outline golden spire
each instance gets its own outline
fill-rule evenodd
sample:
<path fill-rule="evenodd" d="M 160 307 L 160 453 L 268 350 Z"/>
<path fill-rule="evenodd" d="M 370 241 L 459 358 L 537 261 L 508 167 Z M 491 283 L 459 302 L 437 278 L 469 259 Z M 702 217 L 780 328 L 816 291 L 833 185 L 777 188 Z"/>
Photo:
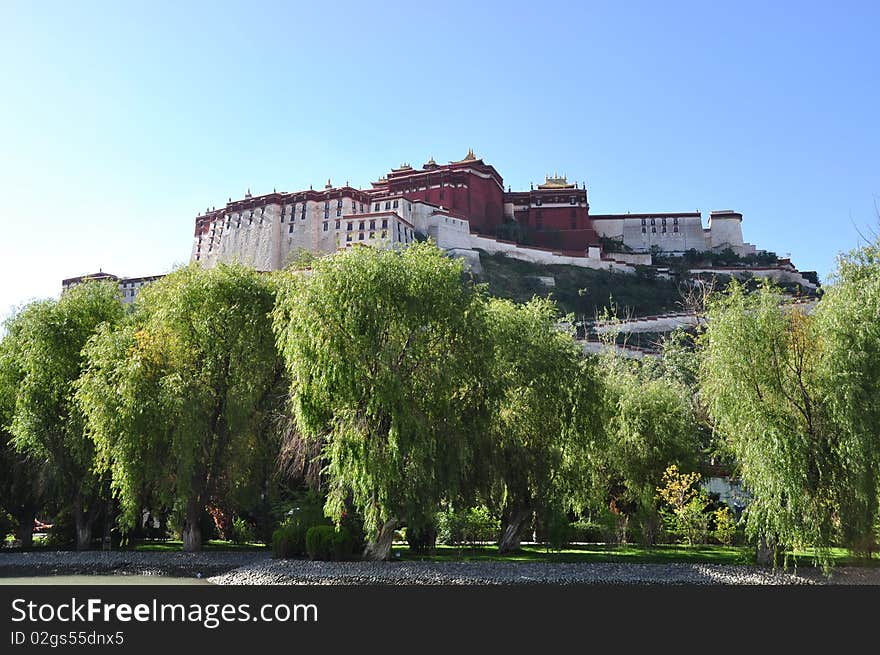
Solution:
<path fill-rule="evenodd" d="M 332 188 L 332 186 L 330 178 L 329 177 L 325 186 L 326 189 Z"/>

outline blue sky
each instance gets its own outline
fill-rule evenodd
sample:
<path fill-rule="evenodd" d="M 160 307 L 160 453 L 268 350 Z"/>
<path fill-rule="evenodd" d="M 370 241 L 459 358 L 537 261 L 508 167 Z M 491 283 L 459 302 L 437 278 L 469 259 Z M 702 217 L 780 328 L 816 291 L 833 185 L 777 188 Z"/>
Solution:
<path fill-rule="evenodd" d="M 744 237 L 824 276 L 832 269 L 836 252 L 858 245 L 858 232 L 877 227 L 875 203 L 880 203 L 880 45 L 880 3 L 637 3 L 555 3 L 352 3 L 2 2 L 0 49 L 0 194 L 0 316 L 31 298 L 57 295 L 61 279 L 99 269 L 129 276 L 164 272 L 188 259 L 196 213 L 244 194 L 322 186 L 327 178 L 364 186 L 400 162 L 459 159 L 472 146 L 516 190 L 554 170 L 586 183 L 593 213 L 734 209 L 744 213 Z"/>

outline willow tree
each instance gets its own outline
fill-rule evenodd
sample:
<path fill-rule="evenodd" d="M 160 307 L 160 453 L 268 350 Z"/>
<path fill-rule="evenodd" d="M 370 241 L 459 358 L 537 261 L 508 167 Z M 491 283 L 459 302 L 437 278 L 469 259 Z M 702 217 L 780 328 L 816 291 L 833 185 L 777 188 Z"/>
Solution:
<path fill-rule="evenodd" d="M 607 424 L 600 462 L 601 489 L 610 509 L 618 518 L 621 537 L 625 540 L 630 521 L 635 518 L 641 525 L 643 541 L 649 545 L 654 543 L 660 523 L 656 499 L 656 489 L 661 483 L 663 474 L 671 464 L 692 471 L 697 464 L 699 449 L 699 427 L 695 416 L 691 390 L 663 365 L 635 362 L 618 355 L 605 354 L 600 358 L 604 382 L 604 402 Z"/>
<path fill-rule="evenodd" d="M 15 412 L 16 398 L 23 376 L 23 371 L 17 361 L 17 325 L 13 317 L 7 324 L 8 335 L 0 343 L 0 512 L 7 512 L 16 520 L 16 536 L 22 548 L 28 548 L 32 545 L 34 521 L 43 503 L 48 480 L 48 473 L 45 461 L 25 452 L 19 452 L 14 446 L 11 425 Z"/>
<path fill-rule="evenodd" d="M 148 286 L 139 294 L 133 315 L 119 330 L 103 330 L 87 347 L 89 364 L 77 394 L 88 420 L 88 430 L 97 445 L 100 465 L 112 473 L 113 486 L 121 501 L 129 526 L 145 501 L 173 509 L 181 519 L 185 551 L 201 549 L 200 519 L 212 498 L 222 502 L 234 487 L 251 479 L 255 453 L 259 453 L 265 414 L 280 373 L 269 316 L 275 301 L 269 278 L 247 267 L 222 265 L 208 270 L 193 266 L 181 269 Z"/>
<path fill-rule="evenodd" d="M 21 374 L 11 429 L 16 449 L 38 461 L 45 461 L 75 520 L 77 549 L 87 549 L 91 541 L 93 524 L 106 506 L 101 500 L 103 481 L 94 471 L 95 448 L 85 431 L 84 418 L 75 400 L 76 382 L 85 368 L 84 345 L 100 326 L 116 324 L 122 317 L 124 312 L 117 286 L 111 283 L 87 282 L 65 291 L 59 300 L 40 301 L 27 306 L 15 318 L 15 325 L 7 337 L 11 342 Z"/>
<path fill-rule="evenodd" d="M 766 286 L 751 294 L 736 282 L 710 306 L 708 327 L 702 338 L 701 391 L 715 429 L 729 447 L 739 465 L 743 482 L 753 498 L 747 510 L 747 530 L 760 541 L 759 559 L 764 564 L 790 546 L 814 546 L 817 558 L 827 562 L 827 549 L 835 540 L 837 515 L 842 495 L 850 492 L 842 485 L 848 463 L 837 428 L 830 422 L 826 411 L 827 389 L 821 381 L 825 342 L 814 318 L 798 309 L 786 308 L 782 294 Z"/>
<path fill-rule="evenodd" d="M 394 529 L 404 522 L 416 529 L 425 525 L 443 499 L 454 498 L 469 486 L 479 449 L 480 422 L 485 421 L 483 375 L 487 353 L 482 320 L 483 303 L 473 286 L 463 282 L 461 262 L 446 257 L 435 245 L 418 243 L 402 251 L 356 248 L 316 261 L 308 275 L 289 273 L 278 300 L 274 324 L 291 380 L 292 409 L 300 437 L 320 447 L 327 491 L 326 514 L 340 522 L 350 501 L 364 518 L 366 533 L 372 537 L 365 556 L 377 559 L 388 558 Z"/>
<path fill-rule="evenodd" d="M 840 256 L 834 273 L 816 312 L 817 329 L 823 338 L 822 363 L 819 373 L 820 383 L 827 393 L 824 399 L 829 420 L 835 425 L 835 452 L 842 466 L 835 472 L 836 504 L 835 510 L 839 517 L 842 542 L 858 551 L 869 554 L 876 549 L 880 533 L 880 397 L 880 241 L 871 244 Z"/>
<path fill-rule="evenodd" d="M 499 552 L 504 553 L 519 549 L 522 534 L 534 513 L 547 520 L 556 515 L 565 515 L 571 507 L 578 507 L 592 483 L 596 438 L 601 431 L 600 384 L 594 366 L 585 357 L 568 332 L 558 327 L 558 307 L 551 300 L 536 298 L 523 306 L 504 300 L 491 300 L 487 309 L 487 322 L 493 350 L 492 372 L 494 407 L 491 426 L 492 448 L 491 468 L 498 484 L 496 496 L 500 501 L 502 524 Z"/>

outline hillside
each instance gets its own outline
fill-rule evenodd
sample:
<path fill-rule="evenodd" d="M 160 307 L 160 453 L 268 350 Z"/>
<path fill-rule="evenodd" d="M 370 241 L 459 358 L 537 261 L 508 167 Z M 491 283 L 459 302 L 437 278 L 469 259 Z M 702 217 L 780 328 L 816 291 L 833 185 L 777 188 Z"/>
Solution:
<path fill-rule="evenodd" d="M 477 279 L 488 284 L 490 295 L 525 303 L 534 296 L 549 296 L 556 300 L 563 312 L 590 319 L 607 307 L 612 297 L 617 305 L 619 315 L 649 315 L 682 310 L 681 297 L 677 281 L 658 278 L 647 272 L 643 274 L 631 274 L 611 272 L 566 265 L 546 266 L 509 258 L 502 254 L 491 255 L 481 252 L 479 257 L 484 271 Z M 538 278 L 554 278 L 555 286 L 549 286 Z"/>

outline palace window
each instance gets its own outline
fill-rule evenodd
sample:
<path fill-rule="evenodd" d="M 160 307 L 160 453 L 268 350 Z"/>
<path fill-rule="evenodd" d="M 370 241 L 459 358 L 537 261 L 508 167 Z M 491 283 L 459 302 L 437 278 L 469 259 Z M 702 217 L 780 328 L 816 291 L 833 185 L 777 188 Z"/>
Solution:
<path fill-rule="evenodd" d="M 335 229 L 340 229 L 341 225 L 341 221 L 337 220 L 335 223 Z"/>
<path fill-rule="evenodd" d="M 346 240 L 347 242 L 351 242 L 352 240 L 352 236 L 351 234 L 347 234 L 346 236 Z"/>
<path fill-rule="evenodd" d="M 386 237 L 387 239 L 387 231 L 383 230 L 381 233 L 381 238 L 385 239 Z"/>
<path fill-rule="evenodd" d="M 329 226 L 329 222 L 328 221 L 324 221 L 323 224 L 323 230 L 324 232 L 328 231 Z"/>
<path fill-rule="evenodd" d="M 656 227 L 652 226 L 652 233 L 656 233 Z"/>
<path fill-rule="evenodd" d="M 641 225 L 644 226 L 646 225 L 646 219 L 642 218 L 641 221 Z"/>
<path fill-rule="evenodd" d="M 294 229 L 294 223 L 290 223 L 289 226 L 289 233 L 293 233 Z"/>
<path fill-rule="evenodd" d="M 329 209 L 326 209 L 325 207 L 324 213 L 324 217 L 325 219 L 329 218 Z"/>
<path fill-rule="evenodd" d="M 341 208 L 343 204 L 343 201 L 340 197 L 337 202 L 337 207 L 340 208 Z"/>
<path fill-rule="evenodd" d="M 325 211 L 329 209 L 329 200 L 326 200 L 324 204 Z"/>
<path fill-rule="evenodd" d="M 364 204 L 362 201 L 360 204 L 360 212 L 363 213 L 364 209 Z"/>
<path fill-rule="evenodd" d="M 337 209 L 336 212 L 336 216 L 338 217 L 342 215 L 342 211 L 341 209 Z"/>
<path fill-rule="evenodd" d="M 536 198 L 535 201 L 535 205 L 537 206 L 541 206 L 542 204 L 542 199 L 540 198 Z"/>
<path fill-rule="evenodd" d="M 365 229 L 365 223 L 364 221 L 360 221 L 359 224 L 359 230 L 361 230 L 361 231 Z"/>
<path fill-rule="evenodd" d="M 369 228 L 370 230 L 374 230 L 375 228 L 375 220 L 370 220 L 369 223 Z"/>
<path fill-rule="evenodd" d="M 393 208 L 398 208 L 398 200 L 394 200 L 393 203 Z"/>
<path fill-rule="evenodd" d="M 653 218 L 652 217 L 650 222 L 653 227 L 655 224 L 655 219 Z"/>
<path fill-rule="evenodd" d="M 388 219 L 386 218 L 384 219 L 382 219 L 381 226 L 383 228 L 387 228 L 388 223 Z"/>
<path fill-rule="evenodd" d="M 576 198 L 574 197 L 570 197 L 569 202 L 571 205 L 575 205 L 576 203 Z"/>
<path fill-rule="evenodd" d="M 372 231 L 369 232 L 369 237 L 370 239 L 374 239 L 375 237 L 375 233 Z"/>
<path fill-rule="evenodd" d="M 359 234 L 359 240 L 364 240 L 364 233 L 362 232 L 360 233 Z"/>
<path fill-rule="evenodd" d="M 662 233 L 666 233 L 667 231 L 667 229 L 665 225 L 663 225 L 662 228 Z"/>
<path fill-rule="evenodd" d="M 678 225 L 678 218 L 673 218 L 673 223 L 674 225 Z"/>
<path fill-rule="evenodd" d="M 353 224 L 352 222 L 348 222 L 347 224 L 347 228 L 345 228 L 349 231 L 352 231 L 353 229 Z"/>
<path fill-rule="evenodd" d="M 646 227 L 643 226 L 641 229 L 642 234 L 646 234 Z"/>
<path fill-rule="evenodd" d="M 392 207 L 391 206 L 390 201 L 386 201 L 385 205 L 385 209 L 388 210 Z"/>
<path fill-rule="evenodd" d="M 679 228 L 678 225 L 674 225 L 673 227 L 673 231 L 674 233 L 678 233 L 679 232 Z"/>
<path fill-rule="evenodd" d="M 380 203 L 376 203 L 374 209 L 374 211 L 380 211 Z"/>

